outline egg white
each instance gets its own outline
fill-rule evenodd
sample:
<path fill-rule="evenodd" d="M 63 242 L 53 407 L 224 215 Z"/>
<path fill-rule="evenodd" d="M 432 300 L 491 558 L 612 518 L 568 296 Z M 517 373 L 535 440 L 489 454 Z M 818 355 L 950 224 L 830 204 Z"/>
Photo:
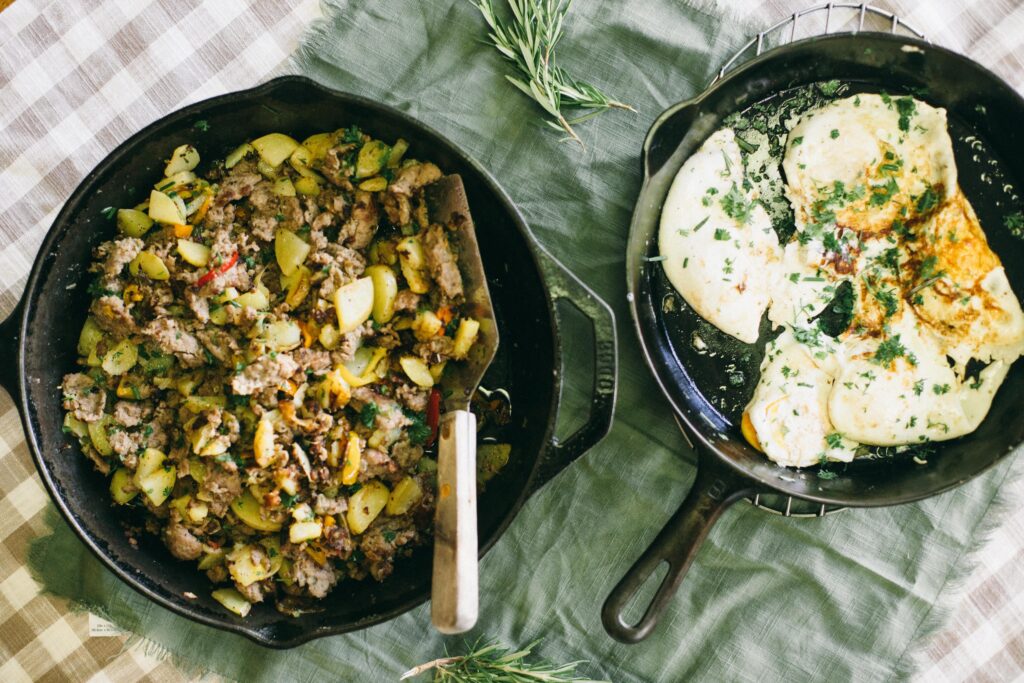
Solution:
<path fill-rule="evenodd" d="M 743 166 L 739 149 L 732 129 L 723 129 L 712 135 L 684 165 L 674 180 L 663 209 L 659 233 L 659 250 L 665 272 L 671 283 L 697 313 L 721 330 L 746 343 L 758 340 L 761 318 L 770 301 L 772 284 L 780 255 L 778 240 L 768 215 L 749 190 L 743 190 Z M 731 192 L 740 194 L 750 209 L 748 219 L 743 223 L 726 211 L 723 202 Z"/>

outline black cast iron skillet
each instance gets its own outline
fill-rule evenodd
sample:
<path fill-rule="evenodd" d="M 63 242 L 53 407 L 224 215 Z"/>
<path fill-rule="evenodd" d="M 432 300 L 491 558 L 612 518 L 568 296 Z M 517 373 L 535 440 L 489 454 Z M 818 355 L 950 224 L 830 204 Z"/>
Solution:
<path fill-rule="evenodd" d="M 1024 392 L 1024 363 L 1017 361 L 995 398 L 991 412 L 979 428 L 968 436 L 939 444 L 924 466 L 900 457 L 858 462 L 837 470 L 835 479 L 820 478 L 816 468 L 805 470 L 778 467 L 749 445 L 739 431 L 740 416 L 756 385 L 768 324 L 764 323 L 759 344 L 743 345 L 707 324 L 674 293 L 659 264 L 643 260 L 655 255 L 661 208 L 673 178 L 684 162 L 728 115 L 801 85 L 833 79 L 849 82 L 852 92 L 910 93 L 948 110 L 961 187 L 975 208 L 994 251 L 1000 256 L 1015 292 L 1024 293 L 1024 242 L 1004 227 L 1003 217 L 1022 208 L 1013 188 L 1024 188 L 1024 101 L 1005 82 L 967 58 L 924 42 L 880 34 L 843 34 L 805 40 L 772 50 L 740 67 L 698 97 L 670 108 L 652 125 L 643 149 L 643 183 L 632 221 L 627 257 L 627 279 L 635 327 L 647 361 L 699 456 L 696 480 L 680 508 L 611 593 L 602 610 L 603 625 L 612 637 L 631 644 L 649 636 L 717 517 L 733 502 L 753 492 L 779 492 L 818 503 L 851 506 L 885 506 L 915 501 L 955 488 L 998 462 L 1024 439 L 1020 402 Z M 669 568 L 639 622 L 628 624 L 624 613 L 641 586 L 663 561 Z M 700 352 L 691 342 L 697 331 L 709 348 Z M 666 311 L 665 296 L 674 296 L 680 304 Z M 735 382 L 738 370 L 745 381 Z"/>
<path fill-rule="evenodd" d="M 193 564 L 175 561 L 157 538 L 144 536 L 137 549 L 129 545 L 121 523 L 132 521 L 131 511 L 111 506 L 107 483 L 62 431 L 61 378 L 75 368 L 76 341 L 89 304 L 87 268 L 93 247 L 114 235 L 114 224 L 101 213 L 106 206 L 133 206 L 142 192 L 162 178 L 163 160 L 176 145 L 193 143 L 207 161 L 221 158 L 243 141 L 275 130 L 299 137 L 354 124 L 387 141 L 403 137 L 410 142 L 409 156 L 436 162 L 446 172 L 460 174 L 464 180 L 502 336 L 502 346 L 482 385 L 506 388 L 512 397 L 511 454 L 508 464 L 478 498 L 480 553 L 492 547 L 529 495 L 604 436 L 611 425 L 616 385 L 616 339 L 612 310 L 534 241 L 520 213 L 486 170 L 444 137 L 406 114 L 367 99 L 331 90 L 304 78 L 289 75 L 252 89 L 205 100 L 168 115 L 125 141 L 91 172 L 73 193 L 44 240 L 20 303 L 0 328 L 0 354 L 9 359 L 0 368 L 0 381 L 20 407 L 26 438 L 40 474 L 57 507 L 88 548 L 117 576 L 155 602 L 195 621 L 242 634 L 267 647 L 291 647 L 314 638 L 365 628 L 403 613 L 429 598 L 431 555 L 429 547 L 400 562 L 385 583 L 343 581 L 322 604 L 323 610 L 291 619 L 267 605 L 257 605 L 244 621 L 229 613 L 209 596 L 212 586 Z M 553 437 L 562 380 L 558 301 L 576 305 L 592 322 L 595 344 L 593 402 L 586 424 L 561 442 Z"/>

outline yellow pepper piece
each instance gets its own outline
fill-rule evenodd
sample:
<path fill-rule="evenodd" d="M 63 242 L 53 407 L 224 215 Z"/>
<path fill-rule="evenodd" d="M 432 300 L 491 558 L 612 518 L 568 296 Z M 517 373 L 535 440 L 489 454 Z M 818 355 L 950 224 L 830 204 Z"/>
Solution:
<path fill-rule="evenodd" d="M 130 284 L 125 287 L 122 297 L 125 302 L 129 304 L 143 300 L 143 295 L 139 287 L 135 284 Z"/>
<path fill-rule="evenodd" d="M 362 450 L 360 446 L 358 438 L 355 432 L 350 432 L 348 443 L 345 456 L 345 464 L 342 471 L 342 484 L 346 485 L 350 485 L 356 482 L 360 469 Z"/>
<path fill-rule="evenodd" d="M 193 229 L 193 225 L 183 224 L 174 224 L 173 229 L 175 237 L 182 238 L 186 238 L 191 236 Z"/>

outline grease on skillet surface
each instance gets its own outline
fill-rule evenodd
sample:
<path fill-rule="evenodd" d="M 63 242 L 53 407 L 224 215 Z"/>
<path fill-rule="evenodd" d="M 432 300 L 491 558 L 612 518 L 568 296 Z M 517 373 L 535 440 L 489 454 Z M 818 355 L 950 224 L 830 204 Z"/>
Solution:
<path fill-rule="evenodd" d="M 140 206 L 115 210 L 119 234 L 95 249 L 91 306 L 77 346 L 82 369 L 63 378 L 65 426 L 100 472 L 109 476 L 113 502 L 138 508 L 141 528 L 160 535 L 174 557 L 196 563 L 219 588 L 213 597 L 243 617 L 255 602 L 272 601 L 283 612 L 296 613 L 345 578 L 384 580 L 397 558 L 430 539 L 437 467 L 432 454 L 442 400 L 439 384 L 447 363 L 459 363 L 475 342 L 479 323 L 460 314 L 463 282 L 448 235 L 460 226 L 431 224 L 422 189 L 443 175 L 435 164 L 403 158 L 409 145 L 402 139 L 390 146 L 353 128 L 310 136 L 302 143 L 276 132 L 244 144 L 198 176 L 199 152 L 188 144 L 175 149 L 161 179 Z M 510 448 L 499 441 L 506 418 L 500 394 L 484 404 L 481 422 L 490 443 L 480 446 L 481 484 L 504 466 Z"/>
<path fill-rule="evenodd" d="M 789 91 L 730 118 L 683 166 L 666 201 L 659 241 L 663 269 L 687 301 L 681 302 L 663 281 L 665 325 L 684 320 L 675 311 L 688 304 L 704 317 L 685 330 L 694 352 L 720 354 L 736 360 L 724 366 L 729 382 L 707 391 L 754 445 L 780 464 L 801 466 L 909 450 L 919 457 L 929 443 L 972 431 L 982 419 L 1010 363 L 1021 354 L 1024 319 L 999 260 L 989 248 L 974 211 L 959 188 L 945 113 L 911 97 L 848 92 L 836 81 Z M 768 358 L 750 345 L 766 338 Z M 769 325 L 760 318 L 770 300 Z"/>

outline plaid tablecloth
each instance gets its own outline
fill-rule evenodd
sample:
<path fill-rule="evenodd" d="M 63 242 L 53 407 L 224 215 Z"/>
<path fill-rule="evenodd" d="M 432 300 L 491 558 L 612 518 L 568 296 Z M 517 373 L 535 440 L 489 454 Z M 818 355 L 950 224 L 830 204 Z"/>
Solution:
<path fill-rule="evenodd" d="M 0 311 L 9 311 L 17 300 L 40 242 L 62 202 L 83 176 L 120 141 L 151 121 L 189 102 L 256 83 L 280 68 L 317 10 L 316 0 L 245 2 L 241 0 L 96 0 L 68 3 L 57 0 L 18 0 L 0 14 Z M 185 678 L 173 666 L 90 615 L 71 612 L 65 602 L 41 594 L 24 564 L 30 539 L 47 531 L 42 517 L 48 500 L 33 468 L 14 405 L 6 395 L 0 395 L 0 680 L 135 680 L 172 681 Z M 920 652 L 920 680 L 1024 680 L 1024 508 L 1012 513 L 976 558 L 977 568 L 960 589 L 962 596 L 945 630 Z M 968 2 L 895 2 L 887 5 L 936 42 L 968 53 L 1021 89 L 1024 85 L 1021 45 L 1024 40 L 1024 7 L 1010 1 Z M 805 6 L 804 0 L 722 1 L 724 9 L 769 24 Z M 1024 480 L 1011 484 L 1017 501 L 1024 501 Z"/>

